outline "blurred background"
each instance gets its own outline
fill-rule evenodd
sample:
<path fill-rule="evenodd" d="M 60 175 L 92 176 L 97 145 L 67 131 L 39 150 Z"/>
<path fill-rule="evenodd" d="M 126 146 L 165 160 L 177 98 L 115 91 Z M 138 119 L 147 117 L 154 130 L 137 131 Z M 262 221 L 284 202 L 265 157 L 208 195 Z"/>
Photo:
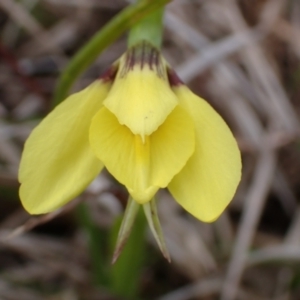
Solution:
<path fill-rule="evenodd" d="M 171 300 L 217 299 L 228 300 L 238 299 L 277 300 L 300 299 L 300 117 L 300 0 L 174 0 L 166 9 L 163 51 L 165 57 L 192 90 L 209 101 L 228 123 L 237 139 L 243 155 L 243 178 L 233 202 L 214 224 L 201 223 L 183 211 L 165 190 L 159 193 L 159 212 L 172 263 L 166 262 L 157 248 L 150 233 L 146 232 L 145 244 L 133 241 L 134 250 L 124 263 L 113 268 L 110 264 L 111 256 L 110 238 L 117 219 L 122 215 L 127 197 L 126 191 L 107 174 L 103 174 L 93 182 L 86 192 L 63 208 L 49 215 L 32 217 L 25 212 L 19 201 L 17 171 L 24 141 L 39 120 L 50 111 L 53 92 L 59 75 L 73 55 L 99 29 L 128 4 L 125 0 L 0 0 L 0 300 L 55 300 L 148 299 Z M 75 91 L 87 86 L 127 49 L 125 35 L 106 50 L 73 87 Z"/>

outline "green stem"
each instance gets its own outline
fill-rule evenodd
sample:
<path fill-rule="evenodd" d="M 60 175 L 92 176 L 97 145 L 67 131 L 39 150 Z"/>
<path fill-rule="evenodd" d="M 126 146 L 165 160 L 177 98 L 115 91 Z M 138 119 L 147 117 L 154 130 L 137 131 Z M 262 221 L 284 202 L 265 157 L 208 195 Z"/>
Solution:
<path fill-rule="evenodd" d="M 172 0 L 141 0 L 134 4 L 128 7 L 122 11 L 115 17 L 103 28 L 97 32 L 94 36 L 75 56 L 71 61 L 62 74 L 58 82 L 57 88 L 54 95 L 53 106 L 58 104 L 65 99 L 71 86 L 79 75 L 84 72 L 87 68 L 100 54 L 104 50 L 122 34 L 132 26 L 149 14 L 162 7 Z"/>
<path fill-rule="evenodd" d="M 134 26 L 132 28 L 129 33 L 128 44 L 129 47 L 133 46 L 143 40 L 150 42 L 154 47 L 161 48 L 162 41 L 163 25 L 163 18 L 164 10 L 165 9 L 161 8 L 146 17 Z"/>

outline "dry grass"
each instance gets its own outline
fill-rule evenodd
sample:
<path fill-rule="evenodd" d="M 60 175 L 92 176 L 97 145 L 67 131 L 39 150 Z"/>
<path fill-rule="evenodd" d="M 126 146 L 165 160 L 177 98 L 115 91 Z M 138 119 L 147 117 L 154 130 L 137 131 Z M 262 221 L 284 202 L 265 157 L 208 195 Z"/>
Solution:
<path fill-rule="evenodd" d="M 149 259 L 147 270 L 142 275 L 143 299 L 177 300 L 212 299 L 232 300 L 237 299 L 272 300 L 299 299 L 300 251 L 300 208 L 298 202 L 300 194 L 300 128 L 299 123 L 300 99 L 300 2 L 296 0 L 177 0 L 168 6 L 165 21 L 164 55 L 193 90 L 207 99 L 224 117 L 234 132 L 243 153 L 243 179 L 234 201 L 218 221 L 213 224 L 203 224 L 184 214 L 167 193 L 162 192 L 159 208 L 162 224 L 173 261 L 172 265 L 165 264 L 157 254 L 156 263 Z M 37 122 L 49 109 L 52 94 L 58 74 L 76 50 L 100 27 L 128 3 L 121 1 L 74 0 L 70 1 L 45 0 L 0 0 L 1 31 L 0 54 L 0 199 L 0 300 L 118 299 L 103 289 L 95 288 L 91 282 L 86 236 L 75 220 L 73 207 L 86 196 L 98 228 L 109 228 L 115 216 L 120 214 L 123 189 L 108 181 L 106 176 L 100 177 L 84 195 L 59 211 L 47 216 L 31 218 L 23 211 L 17 196 L 17 171 L 23 142 Z M 126 49 L 126 40 L 125 36 L 109 48 L 77 83 L 75 90 L 89 83 Z"/>

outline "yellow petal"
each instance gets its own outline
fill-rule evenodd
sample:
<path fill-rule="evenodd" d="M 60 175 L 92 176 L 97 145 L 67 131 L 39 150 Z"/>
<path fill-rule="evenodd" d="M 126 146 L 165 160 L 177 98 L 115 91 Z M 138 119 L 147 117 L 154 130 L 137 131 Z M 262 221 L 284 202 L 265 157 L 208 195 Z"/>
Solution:
<path fill-rule="evenodd" d="M 135 134 L 139 134 L 143 137 L 152 134 L 164 121 L 177 104 L 177 99 L 170 87 L 167 79 L 165 63 L 161 60 L 160 53 L 155 48 L 146 46 L 143 43 L 142 48 L 138 47 L 130 49 L 120 60 L 120 68 L 113 86 L 104 102 L 104 106 L 110 110 L 117 118 L 120 124 L 125 125 Z"/>
<path fill-rule="evenodd" d="M 104 165 L 99 161 L 90 149 L 88 138 L 88 133 L 91 120 L 94 115 L 102 107 L 102 102 L 107 93 L 108 85 L 97 81 L 82 91 L 71 96 L 55 108 L 32 132 L 25 144 L 20 166 L 19 175 L 19 181 L 21 182 L 20 195 L 21 200 L 26 210 L 32 214 L 37 214 L 50 212 L 63 205 L 83 191 L 86 186 L 95 178 Z"/>
<path fill-rule="evenodd" d="M 166 187 L 171 180 L 183 167 L 194 151 L 195 141 L 193 123 L 189 115 L 180 107 L 176 107 L 161 126 L 150 136 L 145 137 L 144 143 L 139 135 L 134 135 L 125 125 L 120 125 L 116 117 L 104 107 L 97 113 L 93 119 L 90 131 L 90 139 L 92 148 L 97 156 L 105 165 L 111 174 L 120 182 L 125 185 L 133 198 L 140 203 L 144 203 L 148 201 L 152 198 L 159 188 Z"/>
<path fill-rule="evenodd" d="M 211 222 L 218 218 L 219 216 L 232 199 L 234 195 L 241 176 L 241 156 L 236 142 L 230 130 L 224 121 L 207 102 L 193 94 L 189 89 L 184 86 L 173 88 L 179 99 L 180 104 L 188 111 L 194 120 L 196 136 L 196 147 L 194 153 L 183 169 L 172 181 L 168 187 L 171 193 L 180 205 L 197 218 L 206 222 Z"/>

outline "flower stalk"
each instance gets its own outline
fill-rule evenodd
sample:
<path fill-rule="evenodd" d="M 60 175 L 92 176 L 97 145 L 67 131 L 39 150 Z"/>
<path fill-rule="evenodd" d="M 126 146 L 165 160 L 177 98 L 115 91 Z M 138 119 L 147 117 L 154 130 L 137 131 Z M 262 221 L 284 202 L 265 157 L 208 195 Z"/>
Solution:
<path fill-rule="evenodd" d="M 146 41 L 150 43 L 154 46 L 159 49 L 161 48 L 162 41 L 163 25 L 163 21 L 164 9 L 160 8 L 155 11 L 144 18 L 139 22 L 132 27 L 129 33 L 128 40 L 128 46 L 129 48 L 143 41 Z"/>

